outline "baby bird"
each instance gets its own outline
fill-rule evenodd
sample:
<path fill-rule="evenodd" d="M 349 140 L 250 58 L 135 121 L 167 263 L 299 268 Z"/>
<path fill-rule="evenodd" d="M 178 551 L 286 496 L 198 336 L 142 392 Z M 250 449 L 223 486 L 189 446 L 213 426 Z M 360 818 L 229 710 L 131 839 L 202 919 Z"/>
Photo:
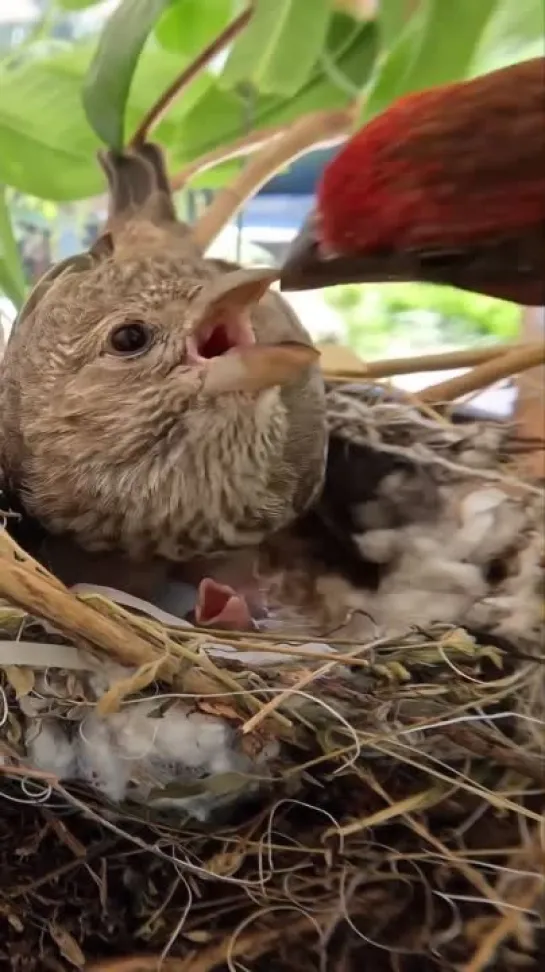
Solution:
<path fill-rule="evenodd" d="M 281 296 L 267 290 L 276 274 L 268 270 L 231 270 L 205 259 L 193 243 L 189 229 L 177 220 L 160 149 L 145 143 L 118 156 L 108 151 L 101 159 L 109 183 L 110 213 L 105 231 L 90 251 L 57 265 L 38 283 L 17 321 L 0 367 L 1 463 L 8 487 L 19 495 L 28 514 L 36 518 L 49 533 L 69 537 L 86 552 L 115 551 L 138 563 L 154 557 L 176 562 L 253 545 L 288 524 L 311 504 L 322 486 L 326 454 L 325 405 L 323 383 L 311 339 Z"/>

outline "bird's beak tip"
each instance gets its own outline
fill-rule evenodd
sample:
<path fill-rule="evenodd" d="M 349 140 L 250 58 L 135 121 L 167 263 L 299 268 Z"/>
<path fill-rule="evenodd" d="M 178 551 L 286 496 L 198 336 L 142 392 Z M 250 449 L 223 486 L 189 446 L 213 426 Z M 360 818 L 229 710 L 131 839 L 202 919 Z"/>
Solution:
<path fill-rule="evenodd" d="M 321 286 L 315 278 L 323 262 L 320 252 L 316 230 L 316 214 L 312 212 L 291 244 L 280 271 L 280 290 L 285 291 L 303 290 Z"/>

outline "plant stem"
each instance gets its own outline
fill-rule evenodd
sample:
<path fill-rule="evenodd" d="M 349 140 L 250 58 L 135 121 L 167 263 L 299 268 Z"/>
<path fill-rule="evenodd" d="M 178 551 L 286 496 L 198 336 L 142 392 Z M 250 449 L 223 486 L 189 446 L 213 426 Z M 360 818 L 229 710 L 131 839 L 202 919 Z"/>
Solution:
<path fill-rule="evenodd" d="M 196 174 L 201 173 L 225 162 L 252 154 L 285 132 L 287 124 L 268 127 L 251 132 L 234 140 L 226 145 L 219 146 L 196 159 L 187 165 L 171 178 L 171 187 L 173 191 L 177 191 L 184 187 Z"/>
<path fill-rule="evenodd" d="M 520 350 L 521 345 L 505 345 L 499 344 L 491 347 L 479 348 L 470 348 L 457 351 L 419 356 L 378 360 L 369 362 L 361 361 L 361 369 L 334 367 L 336 346 L 324 345 L 320 347 L 322 369 L 329 380 L 338 381 L 361 380 L 362 378 L 375 379 L 415 373 L 470 367 L 496 360 L 515 350 Z M 328 356 L 331 362 L 328 367 Z"/>
<path fill-rule="evenodd" d="M 166 113 L 174 101 L 181 93 L 225 46 L 244 29 L 253 15 L 254 10 L 253 3 L 250 3 L 246 10 L 233 20 L 182 72 L 165 91 L 147 113 L 137 129 L 130 142 L 130 146 L 135 147 L 145 142 Z"/>
<path fill-rule="evenodd" d="M 347 130 L 353 121 L 354 105 L 346 109 L 318 111 L 297 120 L 283 133 L 262 148 L 230 185 L 221 190 L 204 212 L 193 228 L 193 236 L 198 245 L 205 250 L 223 228 L 255 193 L 279 171 L 288 164 L 317 146 L 327 144 Z"/>
<path fill-rule="evenodd" d="M 494 358 L 490 361 L 478 365 L 468 373 L 430 387 L 418 394 L 421 400 L 428 403 L 438 403 L 452 401 L 479 389 L 485 388 L 503 379 L 545 363 L 545 343 L 522 346 Z"/>

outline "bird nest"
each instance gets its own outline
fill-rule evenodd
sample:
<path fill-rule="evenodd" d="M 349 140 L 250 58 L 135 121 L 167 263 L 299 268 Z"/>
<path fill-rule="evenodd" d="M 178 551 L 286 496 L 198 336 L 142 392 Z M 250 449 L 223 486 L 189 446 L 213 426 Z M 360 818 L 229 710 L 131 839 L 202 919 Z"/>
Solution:
<path fill-rule="evenodd" d="M 471 425 L 457 426 L 408 405 L 371 402 L 347 390 L 329 392 L 330 433 L 339 441 L 401 458 L 435 477 L 447 506 L 478 487 L 504 491 L 515 525 L 502 542 L 508 568 L 489 539 L 500 531 L 497 520 L 486 521 L 488 589 L 461 617 L 424 610 L 421 621 L 393 615 L 400 589 L 389 602 L 375 591 L 383 613 L 366 634 L 290 635 L 271 627 L 240 633 L 199 629 L 140 603 L 135 610 L 96 591 L 71 593 L 2 531 L 0 633 L 0 864 L 2 872 L 0 968 L 26 971 L 83 969 L 105 972 L 240 972 L 335 972 L 452 969 L 474 972 L 539 968 L 544 956 L 544 689 L 539 490 L 515 478 L 505 457 L 506 430 Z M 398 581 L 408 587 L 406 563 Z"/>

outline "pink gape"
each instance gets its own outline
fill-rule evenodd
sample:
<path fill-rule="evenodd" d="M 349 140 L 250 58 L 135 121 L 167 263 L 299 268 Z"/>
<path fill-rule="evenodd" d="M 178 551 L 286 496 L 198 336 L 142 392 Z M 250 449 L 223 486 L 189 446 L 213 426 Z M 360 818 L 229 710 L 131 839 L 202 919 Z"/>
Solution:
<path fill-rule="evenodd" d="M 195 620 L 197 625 L 226 630 L 239 630 L 243 631 L 253 629 L 254 624 L 248 603 L 245 597 L 236 593 L 234 589 L 228 585 L 219 583 L 208 577 L 200 582 L 197 593 L 197 603 L 195 609 Z"/>

